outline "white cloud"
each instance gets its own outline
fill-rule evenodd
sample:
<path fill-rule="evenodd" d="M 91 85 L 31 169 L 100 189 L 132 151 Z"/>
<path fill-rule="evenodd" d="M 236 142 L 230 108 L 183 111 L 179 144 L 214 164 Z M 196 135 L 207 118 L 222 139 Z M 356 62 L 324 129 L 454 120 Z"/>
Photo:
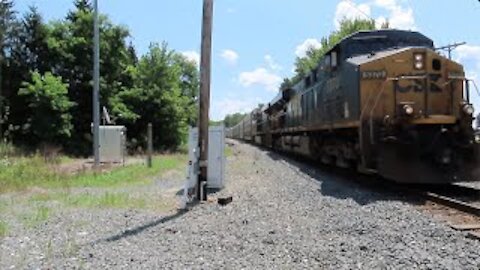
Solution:
<path fill-rule="evenodd" d="M 384 9 L 389 12 L 387 19 L 389 22 L 391 28 L 412 30 L 416 30 L 415 20 L 412 7 L 404 7 L 395 0 L 375 0 L 375 5 L 379 7 Z M 385 16 L 380 16 L 377 20 L 377 28 L 378 26 L 378 21 L 385 21 Z"/>
<path fill-rule="evenodd" d="M 459 47 L 455 51 L 455 60 L 463 64 L 466 70 L 467 76 L 471 79 L 478 79 L 480 72 L 480 46 L 472 45 L 464 45 Z M 480 87 L 480 82 L 476 82 Z"/>
<path fill-rule="evenodd" d="M 397 0 L 375 0 L 372 2 L 358 4 L 350 0 L 342 0 L 337 4 L 334 21 L 336 29 L 340 27 L 341 20 L 346 19 L 368 19 L 372 17 L 372 10 L 374 7 L 379 8 L 380 16 L 376 18 L 376 27 L 379 28 L 382 24 L 388 20 L 391 28 L 411 30 L 415 30 L 416 28 L 414 15 L 412 7 L 404 6 Z"/>
<path fill-rule="evenodd" d="M 337 5 L 334 20 L 335 29 L 339 29 L 341 21 L 345 19 L 368 19 L 371 15 L 371 9 L 370 5 L 366 4 L 357 4 L 350 0 L 342 0 Z"/>
<path fill-rule="evenodd" d="M 387 19 L 383 16 L 378 17 L 375 21 L 377 30 L 378 29 L 381 29 L 383 25 L 387 22 Z"/>
<path fill-rule="evenodd" d="M 472 61 L 476 63 L 480 66 L 480 46 L 470 45 L 462 45 L 464 46 L 459 46 L 455 51 L 457 55 L 458 60 L 461 61 L 467 60 Z"/>
<path fill-rule="evenodd" d="M 222 52 L 221 56 L 225 61 L 231 65 L 235 65 L 236 64 L 239 57 L 238 53 L 233 50 L 227 49 Z"/>
<path fill-rule="evenodd" d="M 282 69 L 282 68 L 274 59 L 271 55 L 268 54 L 264 56 L 264 59 L 268 66 L 271 70 L 278 71 Z"/>
<path fill-rule="evenodd" d="M 267 91 L 276 92 L 279 86 L 282 81 L 282 78 L 276 74 L 264 68 L 258 68 L 250 72 L 242 72 L 239 76 L 238 80 L 241 85 L 245 87 L 249 87 L 255 85 L 259 85 L 265 87 Z"/>
<path fill-rule="evenodd" d="M 375 0 L 375 4 L 382 7 L 386 8 L 391 9 L 395 8 L 397 5 L 396 0 Z"/>
<path fill-rule="evenodd" d="M 258 97 L 257 98 L 249 99 L 248 100 L 244 99 L 239 99 L 227 98 L 215 103 L 214 106 L 215 110 L 213 118 L 217 120 L 223 120 L 227 114 L 242 113 L 246 113 L 250 112 L 255 108 L 256 108 L 261 101 Z"/>
<path fill-rule="evenodd" d="M 476 86 L 480 87 L 480 45 L 464 45 L 457 48 L 454 52 L 454 57 L 456 61 L 464 65 L 465 70 L 467 78 L 474 81 Z M 471 95 L 474 106 L 478 113 L 480 106 L 480 97 L 476 93 L 475 85 L 471 84 Z"/>
<path fill-rule="evenodd" d="M 180 53 L 188 59 L 188 60 L 193 62 L 197 64 L 198 66 L 200 63 L 200 54 L 198 52 L 194 51 L 185 51 Z"/>
<path fill-rule="evenodd" d="M 317 49 L 321 47 L 321 45 L 320 41 L 314 38 L 308 38 L 302 43 L 297 46 L 295 52 L 296 56 L 301 58 L 306 56 L 307 51 L 310 49 Z"/>

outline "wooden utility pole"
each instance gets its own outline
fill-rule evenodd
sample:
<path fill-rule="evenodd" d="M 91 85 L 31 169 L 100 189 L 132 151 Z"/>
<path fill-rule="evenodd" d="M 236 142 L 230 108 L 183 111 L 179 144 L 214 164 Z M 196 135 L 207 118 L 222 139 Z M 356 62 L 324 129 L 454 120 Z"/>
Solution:
<path fill-rule="evenodd" d="M 199 119 L 198 123 L 199 129 L 199 137 L 198 146 L 200 153 L 199 165 L 200 171 L 197 183 L 197 197 L 199 200 L 206 201 L 207 197 L 206 190 L 208 160 L 209 124 L 210 89 L 211 73 L 211 61 L 212 39 L 213 7 L 213 0 L 204 0 L 203 5 L 203 10 L 201 52 L 200 75 L 200 88 L 199 111 Z"/>

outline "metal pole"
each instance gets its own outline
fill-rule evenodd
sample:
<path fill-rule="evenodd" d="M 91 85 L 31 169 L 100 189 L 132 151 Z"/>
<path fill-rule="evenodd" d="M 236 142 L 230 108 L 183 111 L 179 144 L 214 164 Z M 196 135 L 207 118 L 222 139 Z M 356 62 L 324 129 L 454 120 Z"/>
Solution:
<path fill-rule="evenodd" d="M 465 88 L 466 86 L 465 90 L 467 91 L 465 91 L 466 97 L 467 102 L 470 104 L 470 84 L 469 86 L 470 81 L 468 79 L 466 80 L 465 81 Z"/>
<path fill-rule="evenodd" d="M 0 141 L 1 139 L 0 143 L 4 141 L 3 134 L 3 130 L 4 118 L 3 120 L 4 114 L 4 105 L 3 90 L 2 86 L 3 80 L 3 58 L 1 54 L 0 57 Z"/>
<path fill-rule="evenodd" d="M 208 152 L 209 113 L 210 99 L 211 62 L 212 39 L 213 7 L 213 0 L 204 0 L 203 5 L 202 37 L 201 46 L 200 80 L 200 102 L 199 115 L 200 113 L 199 122 L 199 137 L 198 146 L 200 150 L 200 158 L 199 162 L 200 168 L 200 172 L 197 183 L 197 198 L 203 201 L 206 201 L 207 197 L 205 190 L 207 180 Z"/>
<path fill-rule="evenodd" d="M 99 40 L 99 23 L 98 4 L 98 0 L 94 0 L 94 57 L 93 78 L 94 82 L 93 89 L 93 143 L 94 161 L 94 165 L 97 169 L 100 164 L 99 147 L 99 132 L 100 116 L 99 99 L 99 88 L 100 70 L 99 59 L 100 55 Z"/>
<path fill-rule="evenodd" d="M 148 147 L 147 165 L 150 169 L 152 167 L 152 163 L 153 145 L 153 127 L 152 123 L 149 123 L 148 126 L 147 137 L 148 135 Z"/>

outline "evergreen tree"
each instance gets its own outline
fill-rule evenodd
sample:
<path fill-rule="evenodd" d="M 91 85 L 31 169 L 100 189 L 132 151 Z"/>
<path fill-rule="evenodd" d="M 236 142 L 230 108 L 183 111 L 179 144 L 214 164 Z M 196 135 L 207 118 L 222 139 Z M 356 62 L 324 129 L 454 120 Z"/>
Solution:
<path fill-rule="evenodd" d="M 0 139 L 3 140 L 4 138 L 4 128 L 6 123 L 8 119 L 8 114 L 9 108 L 6 100 L 4 96 L 6 91 L 11 89 L 8 78 L 9 76 L 8 68 L 9 62 L 8 56 L 11 49 L 13 41 L 14 41 L 17 24 L 15 13 L 13 10 L 13 1 L 9 0 L 0 0 Z"/>
<path fill-rule="evenodd" d="M 36 71 L 43 74 L 51 70 L 51 63 L 50 52 L 48 44 L 49 31 L 36 7 L 30 7 L 29 12 L 25 14 L 21 22 L 10 56 L 11 61 L 9 68 L 10 78 L 9 76 L 10 90 L 5 95 L 8 102 L 11 113 L 9 119 L 9 133 L 14 143 L 28 143 L 30 136 L 25 120 L 26 116 L 36 113 L 27 106 L 26 96 L 18 95 L 18 91 L 21 87 L 23 82 L 31 81 L 31 71 Z"/>
<path fill-rule="evenodd" d="M 48 45 L 48 41 L 49 35 L 47 26 L 45 25 L 42 17 L 37 8 L 34 5 L 25 16 L 23 20 L 23 35 L 20 36 L 20 41 L 25 47 L 24 53 L 26 57 L 25 62 L 31 70 L 37 71 L 43 74 L 51 69 L 50 56 L 50 51 Z"/>

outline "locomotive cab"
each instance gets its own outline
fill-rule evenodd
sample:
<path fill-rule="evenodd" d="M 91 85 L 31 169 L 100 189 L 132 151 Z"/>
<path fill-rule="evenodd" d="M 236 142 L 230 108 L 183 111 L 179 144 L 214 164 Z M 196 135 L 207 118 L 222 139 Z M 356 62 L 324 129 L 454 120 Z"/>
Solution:
<path fill-rule="evenodd" d="M 383 175 L 403 181 L 416 176 L 418 180 L 430 183 L 440 182 L 471 181 L 479 179 L 478 159 L 479 145 L 472 127 L 474 108 L 470 101 L 469 84 L 461 65 L 439 54 L 429 47 L 407 47 L 399 49 L 388 50 L 366 58 L 359 66 L 360 78 L 360 90 L 362 109 L 360 120 L 361 144 L 366 154 L 364 165 L 372 167 Z"/>

